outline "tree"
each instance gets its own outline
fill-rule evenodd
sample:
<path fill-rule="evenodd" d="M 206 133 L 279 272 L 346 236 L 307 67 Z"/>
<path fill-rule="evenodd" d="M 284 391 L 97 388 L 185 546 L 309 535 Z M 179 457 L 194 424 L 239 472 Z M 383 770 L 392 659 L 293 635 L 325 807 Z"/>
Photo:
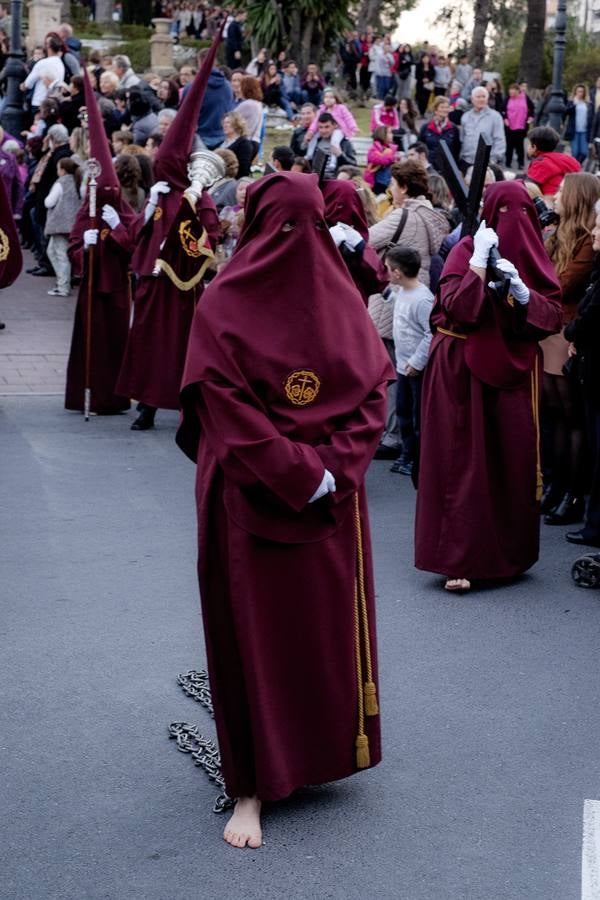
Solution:
<path fill-rule="evenodd" d="M 546 0 L 528 0 L 527 8 L 527 22 L 520 59 L 520 77 L 533 87 L 541 87 L 542 79 L 541 79 L 544 62 L 544 39 L 546 12 Z"/>
<path fill-rule="evenodd" d="M 320 62 L 325 49 L 329 48 L 337 37 L 352 24 L 348 16 L 348 4 L 345 0 L 266 0 L 248 0 L 246 7 L 248 11 L 248 24 L 251 31 L 253 48 L 266 47 L 272 55 L 281 50 L 288 52 L 302 69 L 310 62 Z"/>
<path fill-rule="evenodd" d="M 472 65 L 481 66 L 484 64 L 486 54 L 485 39 L 492 13 L 492 0 L 475 0 L 474 11 L 474 23 L 471 44 L 470 54 Z"/>
<path fill-rule="evenodd" d="M 414 7 L 417 0 L 361 0 L 358 12 L 358 28 L 361 32 L 365 30 L 368 25 L 373 27 L 379 31 L 386 27 L 393 27 L 398 23 L 401 13 Z"/>

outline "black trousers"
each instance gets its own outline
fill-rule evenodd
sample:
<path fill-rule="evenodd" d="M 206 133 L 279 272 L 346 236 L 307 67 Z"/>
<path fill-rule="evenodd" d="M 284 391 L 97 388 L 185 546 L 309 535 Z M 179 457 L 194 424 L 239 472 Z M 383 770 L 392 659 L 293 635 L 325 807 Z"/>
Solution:
<path fill-rule="evenodd" d="M 507 167 L 511 167 L 514 153 L 516 151 L 519 169 L 524 168 L 524 143 L 527 132 L 526 129 L 511 130 L 505 127 L 506 145 L 506 163 Z"/>

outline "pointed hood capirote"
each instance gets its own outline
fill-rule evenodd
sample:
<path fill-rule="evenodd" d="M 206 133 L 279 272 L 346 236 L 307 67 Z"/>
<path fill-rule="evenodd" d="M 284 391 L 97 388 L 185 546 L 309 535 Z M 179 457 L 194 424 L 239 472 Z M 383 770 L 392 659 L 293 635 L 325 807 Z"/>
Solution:
<path fill-rule="evenodd" d="M 155 182 L 163 180 L 168 182 L 173 191 L 184 192 L 188 186 L 187 167 L 198 125 L 199 117 L 209 78 L 213 69 L 223 30 L 222 25 L 189 88 L 186 93 L 174 119 L 166 133 L 154 159 L 153 168 Z"/>
<path fill-rule="evenodd" d="M 168 193 L 159 195 L 158 204 L 153 216 L 141 231 L 132 263 L 133 270 L 139 276 L 152 276 L 163 243 L 167 238 L 180 209 L 183 195 L 189 184 L 188 173 L 188 163 L 197 129 L 198 121 L 209 78 L 213 68 L 222 34 L 223 25 L 217 34 L 160 146 L 153 163 L 154 182 L 166 181 L 172 190 Z"/>
<path fill-rule="evenodd" d="M 89 143 L 89 157 L 97 160 L 101 168 L 97 181 L 97 214 L 96 225 L 99 230 L 99 239 L 95 248 L 94 281 L 96 289 L 103 293 L 110 293 L 121 289 L 123 276 L 120 267 L 112 265 L 117 245 L 109 240 L 110 230 L 101 218 L 102 208 L 105 204 L 112 206 L 118 213 L 123 226 L 129 233 L 133 230 L 138 216 L 122 195 L 121 188 L 113 163 L 111 151 L 105 131 L 101 113 L 87 71 L 83 68 L 84 89 Z M 70 237 L 71 247 L 82 241 L 83 232 L 91 227 L 89 208 L 89 185 L 85 198 L 78 212 Z"/>
<path fill-rule="evenodd" d="M 106 193 L 116 192 L 120 193 L 120 184 L 113 163 L 112 156 L 98 103 L 86 68 L 84 67 L 83 72 L 85 104 L 87 115 L 87 123 L 89 139 L 89 157 L 98 160 L 101 170 L 97 180 L 98 184 L 98 200 Z"/>

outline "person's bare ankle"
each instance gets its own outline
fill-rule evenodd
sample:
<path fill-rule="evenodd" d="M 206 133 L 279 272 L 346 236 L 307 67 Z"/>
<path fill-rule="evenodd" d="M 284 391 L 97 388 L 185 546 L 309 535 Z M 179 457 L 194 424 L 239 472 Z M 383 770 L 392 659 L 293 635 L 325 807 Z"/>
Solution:
<path fill-rule="evenodd" d="M 224 840 L 231 846 L 238 848 L 243 848 L 247 846 L 253 849 L 259 848 L 262 844 L 262 832 L 260 819 L 261 807 L 261 801 L 254 795 L 253 797 L 242 797 L 237 799 L 234 811 L 224 830 Z"/>

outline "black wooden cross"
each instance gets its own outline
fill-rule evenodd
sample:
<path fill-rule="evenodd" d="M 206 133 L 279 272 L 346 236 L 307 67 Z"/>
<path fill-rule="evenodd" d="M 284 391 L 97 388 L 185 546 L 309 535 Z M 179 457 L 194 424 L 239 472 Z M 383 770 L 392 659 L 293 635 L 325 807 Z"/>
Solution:
<path fill-rule="evenodd" d="M 445 140 L 440 142 L 439 162 L 442 174 L 454 199 L 454 201 L 462 216 L 461 239 L 467 235 L 474 235 L 478 228 L 480 221 L 479 216 L 482 197 L 485 185 L 485 179 L 491 153 L 492 143 L 486 136 L 480 134 L 469 187 L 467 188 L 461 172 Z M 495 283 L 495 289 L 501 294 L 505 292 L 507 287 L 507 280 L 503 273 L 495 269 L 495 263 L 501 258 L 497 248 L 492 248 L 489 257 L 489 265 L 492 270 L 492 277 Z"/>

